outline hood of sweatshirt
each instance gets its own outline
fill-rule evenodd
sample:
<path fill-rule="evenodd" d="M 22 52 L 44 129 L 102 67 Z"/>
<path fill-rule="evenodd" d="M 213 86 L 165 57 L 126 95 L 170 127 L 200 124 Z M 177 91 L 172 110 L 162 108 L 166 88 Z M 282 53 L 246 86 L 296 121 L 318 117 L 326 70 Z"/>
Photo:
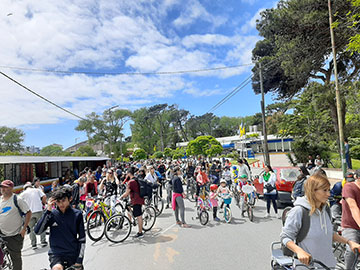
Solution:
<path fill-rule="evenodd" d="M 326 234 L 328 233 L 327 226 L 327 219 L 326 215 L 328 215 L 328 214 L 324 206 L 322 210 L 316 209 L 313 215 L 315 215 L 319 217 L 321 231 L 322 229 L 325 233 Z M 300 206 L 304 207 L 310 211 L 311 210 L 311 206 L 305 196 L 301 197 L 298 197 L 294 203 L 294 206 Z"/>

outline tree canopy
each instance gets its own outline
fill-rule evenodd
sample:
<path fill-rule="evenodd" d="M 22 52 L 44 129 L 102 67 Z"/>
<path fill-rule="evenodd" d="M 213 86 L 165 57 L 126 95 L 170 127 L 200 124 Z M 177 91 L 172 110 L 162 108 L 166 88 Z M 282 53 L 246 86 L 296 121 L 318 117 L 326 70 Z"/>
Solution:
<path fill-rule="evenodd" d="M 196 156 L 198 155 L 209 156 L 211 157 L 221 153 L 223 151 L 223 147 L 221 146 L 220 142 L 215 139 L 214 137 L 210 136 L 200 136 L 195 139 L 189 142 L 186 152 L 188 156 Z"/>
<path fill-rule="evenodd" d="M 22 144 L 24 139 L 25 133 L 21 130 L 16 128 L 12 128 L 4 126 L 0 126 L 0 152 L 4 152 L 11 151 L 11 152 L 18 151 L 22 149 Z"/>

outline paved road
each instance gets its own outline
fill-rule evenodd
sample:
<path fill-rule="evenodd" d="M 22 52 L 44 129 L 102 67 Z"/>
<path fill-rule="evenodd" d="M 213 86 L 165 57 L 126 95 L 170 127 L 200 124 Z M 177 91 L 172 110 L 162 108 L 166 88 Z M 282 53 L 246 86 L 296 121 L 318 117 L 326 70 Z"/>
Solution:
<path fill-rule="evenodd" d="M 85 256 L 85 270 L 112 269 L 125 269 L 129 270 L 148 269 L 164 270 L 169 269 L 238 269 L 270 269 L 270 245 L 272 241 L 278 241 L 281 228 L 281 221 L 273 216 L 269 219 L 264 219 L 265 204 L 262 200 L 257 202 L 255 210 L 255 219 L 252 223 L 246 218 L 240 218 L 240 210 L 233 202 L 231 206 L 233 213 L 233 222 L 229 224 L 210 221 L 207 226 L 202 226 L 195 218 L 194 204 L 186 200 L 186 219 L 192 228 L 181 228 L 174 224 L 174 218 L 172 209 L 165 209 L 162 215 L 157 220 L 156 224 L 151 232 L 146 233 L 144 238 L 135 240 L 129 237 L 124 243 L 115 245 L 105 240 L 95 243 L 88 239 Z M 38 270 L 48 266 L 47 248 L 43 248 L 33 251 L 30 246 L 30 242 L 27 236 L 24 246 L 23 253 L 24 270 Z M 136 233 L 136 229 L 132 234 Z"/>

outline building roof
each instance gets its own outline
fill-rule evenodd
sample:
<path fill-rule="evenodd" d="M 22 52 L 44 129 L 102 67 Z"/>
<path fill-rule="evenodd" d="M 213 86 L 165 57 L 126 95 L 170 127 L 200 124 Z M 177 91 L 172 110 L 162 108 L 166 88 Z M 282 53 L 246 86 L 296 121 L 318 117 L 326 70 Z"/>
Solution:
<path fill-rule="evenodd" d="M 99 161 L 110 160 L 110 158 L 106 157 L 85 157 L 63 156 L 0 156 L 0 164 L 10 164 L 31 163 L 39 163 L 60 162 L 65 162 L 84 161 Z"/>

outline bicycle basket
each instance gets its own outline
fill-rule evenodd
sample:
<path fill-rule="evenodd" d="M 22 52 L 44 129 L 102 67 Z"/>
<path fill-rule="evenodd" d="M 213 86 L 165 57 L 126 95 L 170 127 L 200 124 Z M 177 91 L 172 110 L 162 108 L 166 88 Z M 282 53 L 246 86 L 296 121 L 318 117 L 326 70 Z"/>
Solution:
<path fill-rule="evenodd" d="M 227 198 L 223 199 L 224 203 L 227 204 L 231 204 L 232 198 L 230 197 L 231 198 Z"/>

